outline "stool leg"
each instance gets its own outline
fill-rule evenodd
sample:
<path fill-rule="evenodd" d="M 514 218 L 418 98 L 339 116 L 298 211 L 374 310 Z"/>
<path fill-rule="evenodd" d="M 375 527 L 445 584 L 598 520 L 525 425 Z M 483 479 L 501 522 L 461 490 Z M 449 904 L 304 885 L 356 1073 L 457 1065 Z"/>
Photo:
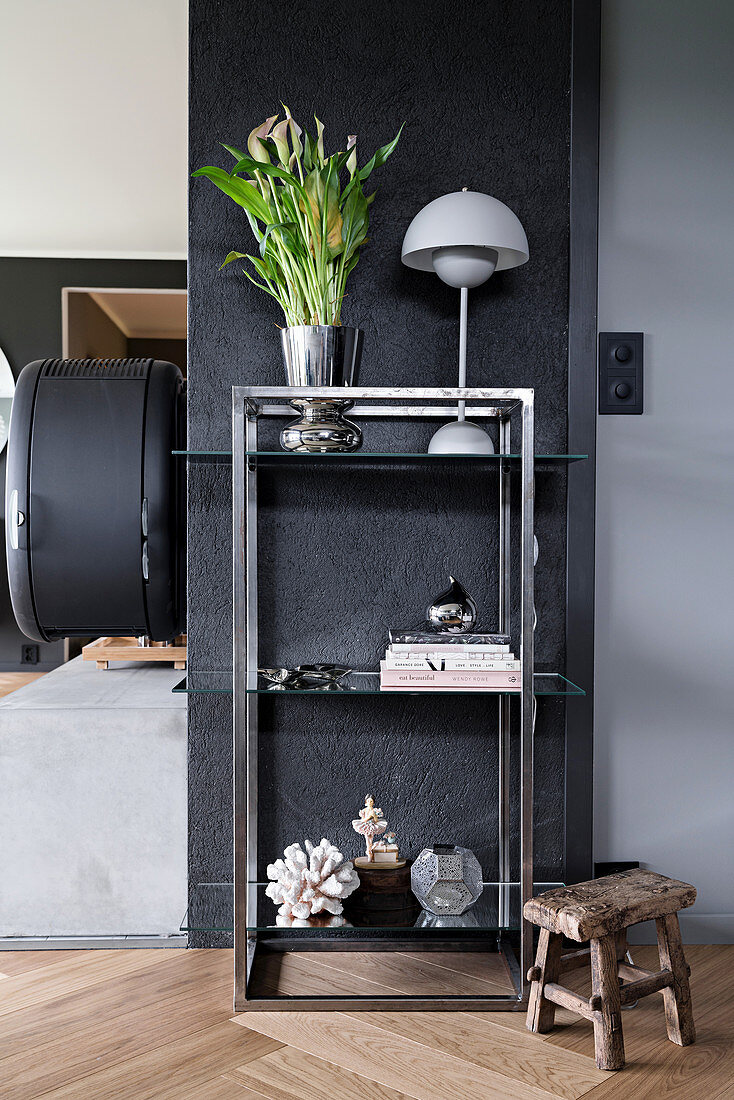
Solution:
<path fill-rule="evenodd" d="M 597 939 L 592 939 L 590 944 L 591 950 L 592 992 L 601 998 L 601 1008 L 594 1019 L 594 1032 L 596 1063 L 598 1068 L 606 1070 L 617 1070 L 622 1068 L 625 1063 L 620 994 L 618 979 L 617 944 L 616 938 L 613 934 Z"/>
<path fill-rule="evenodd" d="M 546 982 L 557 982 L 560 972 L 560 964 L 563 939 L 562 935 L 550 932 L 542 927 L 540 931 L 535 967 L 541 972 L 538 980 L 532 982 L 530 991 L 526 1024 L 527 1028 L 534 1032 L 544 1033 L 553 1029 L 556 1005 L 543 997 L 543 987 Z"/>
<path fill-rule="evenodd" d="M 682 1046 L 689 1045 L 695 1042 L 695 1033 L 687 965 L 685 959 L 681 938 L 677 914 L 662 916 L 656 920 L 659 953 L 661 969 L 668 969 L 673 973 L 674 985 L 663 990 L 666 1023 L 668 1038 L 673 1042 Z"/>

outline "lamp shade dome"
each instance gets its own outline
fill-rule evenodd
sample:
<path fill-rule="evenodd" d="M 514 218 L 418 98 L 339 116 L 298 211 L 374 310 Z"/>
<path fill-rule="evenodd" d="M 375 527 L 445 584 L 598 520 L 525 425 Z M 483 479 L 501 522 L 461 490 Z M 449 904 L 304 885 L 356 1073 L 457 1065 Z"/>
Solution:
<path fill-rule="evenodd" d="M 520 221 L 508 207 L 497 199 L 482 193 L 470 191 L 459 191 L 444 195 L 427 204 L 413 219 L 406 232 L 402 247 L 401 261 L 411 268 L 428 271 L 433 270 L 433 254 L 435 250 L 457 246 L 470 246 L 492 249 L 497 253 L 496 271 L 503 270 L 523 265 L 529 258 L 527 237 Z"/>

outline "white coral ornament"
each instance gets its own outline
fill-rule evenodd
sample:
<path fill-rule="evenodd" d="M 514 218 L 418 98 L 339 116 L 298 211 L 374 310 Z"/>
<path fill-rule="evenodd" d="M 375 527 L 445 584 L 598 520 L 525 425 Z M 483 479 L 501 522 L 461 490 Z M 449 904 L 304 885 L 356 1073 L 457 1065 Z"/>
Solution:
<path fill-rule="evenodd" d="M 323 838 L 317 846 L 305 840 L 305 853 L 298 842 L 288 846 L 284 852 L 285 859 L 279 859 L 267 866 L 266 875 L 271 881 L 264 892 L 280 907 L 278 925 L 286 917 L 288 924 L 294 926 L 309 926 L 309 917 L 324 912 L 337 916 L 343 912 L 342 900 L 352 894 L 359 885 L 359 878 L 352 865 L 332 843 Z"/>
<path fill-rule="evenodd" d="M 301 928 L 319 928 L 352 927 L 343 916 L 337 915 L 317 916 L 311 917 L 305 920 L 288 916 L 282 916 L 278 914 L 275 921 L 276 927 Z"/>

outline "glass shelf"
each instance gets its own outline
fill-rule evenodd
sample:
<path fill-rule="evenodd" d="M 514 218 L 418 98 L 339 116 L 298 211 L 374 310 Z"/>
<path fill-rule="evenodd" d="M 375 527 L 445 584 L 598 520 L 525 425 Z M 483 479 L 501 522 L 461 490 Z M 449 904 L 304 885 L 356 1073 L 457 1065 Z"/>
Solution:
<path fill-rule="evenodd" d="M 204 464 L 221 465 L 225 465 L 230 468 L 232 464 L 232 454 L 231 450 L 214 451 L 214 450 L 174 450 L 171 452 L 174 457 L 184 457 L 189 461 L 200 465 Z"/>
<path fill-rule="evenodd" d="M 245 451 L 245 456 L 261 458 L 273 464 L 288 463 L 330 461 L 352 462 L 375 461 L 427 460 L 434 461 L 454 460 L 494 462 L 503 459 L 519 464 L 521 457 L 520 453 L 497 453 L 489 455 L 455 454 L 429 454 L 425 452 L 377 452 L 361 451 L 353 453 L 299 453 L 280 451 Z M 196 459 L 222 462 L 231 460 L 233 451 L 195 450 L 173 450 L 172 455 Z M 588 454 L 536 454 L 534 458 L 537 465 L 563 465 L 588 458 Z"/>
<path fill-rule="evenodd" d="M 451 931 L 492 933 L 519 929 L 521 922 L 521 884 L 487 882 L 477 902 L 464 914 L 457 916 L 445 915 L 438 917 L 423 911 L 417 903 L 413 909 L 365 915 L 346 900 L 344 914 L 338 918 L 320 917 L 312 918 L 308 927 L 277 923 L 277 906 L 265 893 L 267 883 L 250 883 L 248 887 L 251 913 L 258 914 L 247 926 L 248 931 L 268 932 L 327 933 L 347 937 L 364 936 L 379 932 L 436 932 Z M 194 886 L 189 907 L 179 928 L 183 932 L 233 932 L 234 895 L 232 883 L 202 883 Z M 533 895 L 559 887 L 563 883 L 534 883 Z M 329 919 L 345 923 L 328 923 Z"/>
<path fill-rule="evenodd" d="M 171 689 L 173 694 L 222 694 L 233 695 L 232 678 L 232 671 L 223 671 L 204 671 L 200 672 L 188 671 L 186 676 Z"/>
<path fill-rule="evenodd" d="M 331 696 L 368 695 L 519 695 L 519 690 L 485 691 L 476 688 L 456 689 L 402 689 L 386 691 L 380 689 L 378 672 L 352 672 L 337 684 L 326 687 L 288 688 L 270 684 L 258 676 L 257 686 L 247 689 L 247 694 L 277 695 L 327 695 Z M 197 694 L 232 694 L 232 671 L 216 671 L 200 672 L 192 671 L 172 689 L 174 693 Z M 539 696 L 585 696 L 585 690 L 559 673 L 539 672 L 534 675 L 534 695 Z"/>

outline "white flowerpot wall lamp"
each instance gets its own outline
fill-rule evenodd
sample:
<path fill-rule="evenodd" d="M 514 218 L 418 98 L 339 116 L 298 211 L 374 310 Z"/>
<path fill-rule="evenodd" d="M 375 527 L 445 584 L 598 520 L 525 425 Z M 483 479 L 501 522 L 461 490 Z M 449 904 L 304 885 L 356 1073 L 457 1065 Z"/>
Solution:
<path fill-rule="evenodd" d="M 484 283 L 494 272 L 514 268 L 527 262 L 529 255 L 527 238 L 519 219 L 506 205 L 491 196 L 463 189 L 440 197 L 427 204 L 412 220 L 405 235 L 402 248 L 402 263 L 417 270 L 434 271 L 447 285 L 460 289 L 459 388 L 466 388 L 466 365 L 468 290 Z M 458 404 L 458 420 L 441 426 L 431 439 L 428 453 L 493 453 L 492 440 L 481 427 L 465 420 L 465 401 Z"/>

